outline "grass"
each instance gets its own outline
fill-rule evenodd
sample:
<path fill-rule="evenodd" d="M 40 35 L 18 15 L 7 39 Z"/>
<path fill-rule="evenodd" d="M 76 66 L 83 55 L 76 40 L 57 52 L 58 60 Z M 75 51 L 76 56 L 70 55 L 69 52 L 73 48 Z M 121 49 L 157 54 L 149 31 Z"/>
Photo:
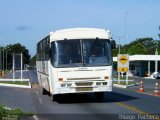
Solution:
<path fill-rule="evenodd" d="M 10 70 L 6 70 L 4 71 L 0 70 L 2 76 L 3 75 L 11 73 L 11 71 Z"/>
<path fill-rule="evenodd" d="M 118 85 L 126 85 L 126 80 L 126 76 L 124 74 L 123 78 L 121 75 L 120 78 L 120 84 Z M 127 85 L 131 85 L 136 84 L 135 80 L 134 82 L 134 77 L 133 76 L 128 76 L 128 80 L 133 80 L 133 81 L 128 81 L 128 84 Z M 118 80 L 118 76 L 114 76 L 114 80 Z M 118 84 L 118 81 L 114 81 L 113 84 Z"/>
<path fill-rule="evenodd" d="M 29 85 L 29 82 L 27 81 L 21 81 L 23 82 L 19 81 L 0 81 L 0 83 L 6 84 L 10 84 L 23 85 Z"/>
<path fill-rule="evenodd" d="M 122 76 L 124 77 L 120 76 L 120 80 L 126 80 L 126 76 Z M 128 76 L 128 80 L 134 80 L 134 77 Z M 114 76 L 114 79 L 117 80 L 118 80 L 118 76 Z"/>
<path fill-rule="evenodd" d="M 128 81 L 128 85 L 137 84 L 133 81 Z M 126 85 L 126 81 L 120 81 L 120 84 L 118 85 Z M 113 84 L 118 84 L 117 80 L 116 82 L 113 82 Z"/>
<path fill-rule="evenodd" d="M 0 104 L 0 119 L 3 120 L 20 120 L 24 118 L 27 118 L 33 116 L 33 113 L 31 112 L 25 113 L 19 109 L 18 108 L 14 109 L 5 108 L 5 106 Z"/>
<path fill-rule="evenodd" d="M 12 72 L 10 70 L 6 70 L 5 69 L 4 74 L 8 74 Z"/>

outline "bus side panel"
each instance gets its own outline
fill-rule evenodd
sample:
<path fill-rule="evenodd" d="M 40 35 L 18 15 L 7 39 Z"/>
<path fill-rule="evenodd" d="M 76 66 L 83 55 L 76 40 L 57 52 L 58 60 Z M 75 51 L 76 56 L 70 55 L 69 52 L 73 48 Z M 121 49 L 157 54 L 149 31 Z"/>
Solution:
<path fill-rule="evenodd" d="M 50 62 L 49 63 L 49 67 L 50 65 L 49 70 L 49 78 L 50 92 L 53 96 L 54 95 L 56 91 L 56 73 L 53 66 L 52 66 Z"/>
<path fill-rule="evenodd" d="M 48 61 L 37 61 L 37 74 L 39 83 L 41 87 L 45 89 L 49 92 L 50 91 L 49 82 L 48 67 Z"/>
<path fill-rule="evenodd" d="M 41 79 L 40 75 L 41 75 L 39 71 L 40 71 L 40 62 L 38 61 L 36 61 L 36 66 L 37 72 L 37 76 L 40 87 L 41 85 Z"/>
<path fill-rule="evenodd" d="M 49 73 L 48 80 L 49 90 L 50 94 L 53 94 L 54 89 L 53 91 L 53 85 L 54 81 L 53 83 L 54 78 L 52 77 L 54 77 L 53 74 L 53 68 L 50 62 L 50 59 L 48 62 L 48 69 L 47 67 L 48 71 L 48 75 Z"/>

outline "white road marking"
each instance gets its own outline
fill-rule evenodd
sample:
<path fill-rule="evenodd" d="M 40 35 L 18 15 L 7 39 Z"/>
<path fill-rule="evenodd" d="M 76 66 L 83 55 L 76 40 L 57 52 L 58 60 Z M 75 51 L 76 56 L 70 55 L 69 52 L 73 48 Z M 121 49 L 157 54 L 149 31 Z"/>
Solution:
<path fill-rule="evenodd" d="M 38 99 L 41 105 L 42 103 L 43 105 L 43 102 L 41 98 L 38 98 Z"/>
<path fill-rule="evenodd" d="M 37 90 L 36 92 L 37 96 L 39 96 L 39 92 Z"/>
<path fill-rule="evenodd" d="M 33 115 L 33 119 L 35 120 L 39 120 L 39 118 L 35 115 Z"/>

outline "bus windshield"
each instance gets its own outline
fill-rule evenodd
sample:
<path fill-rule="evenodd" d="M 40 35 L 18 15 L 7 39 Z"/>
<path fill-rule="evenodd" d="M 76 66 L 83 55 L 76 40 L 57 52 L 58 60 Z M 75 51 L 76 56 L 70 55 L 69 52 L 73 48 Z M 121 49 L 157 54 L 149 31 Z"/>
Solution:
<path fill-rule="evenodd" d="M 79 67 L 100 66 L 104 66 L 111 65 L 112 61 L 111 49 L 110 40 L 104 39 L 80 39 L 82 40 L 75 39 L 77 40 L 65 40 L 55 41 L 51 43 L 51 62 L 54 67 Z"/>

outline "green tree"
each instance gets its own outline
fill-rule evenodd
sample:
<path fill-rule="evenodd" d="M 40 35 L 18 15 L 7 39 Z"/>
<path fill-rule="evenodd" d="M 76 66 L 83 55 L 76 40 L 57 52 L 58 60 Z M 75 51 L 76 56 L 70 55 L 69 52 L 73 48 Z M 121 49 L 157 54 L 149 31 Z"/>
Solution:
<path fill-rule="evenodd" d="M 146 54 L 147 50 L 144 46 L 145 45 L 140 44 L 142 43 L 137 43 L 136 45 L 130 46 L 132 47 L 128 49 L 128 54 L 132 55 L 139 54 Z"/>
<path fill-rule="evenodd" d="M 12 57 L 13 53 L 18 54 L 22 53 L 23 55 L 23 63 L 25 64 L 29 64 L 30 60 L 29 50 L 27 49 L 25 49 L 27 48 L 19 43 L 15 43 L 17 44 L 13 44 L 7 45 L 8 46 L 4 47 L 5 51 L 5 54 L 7 51 L 7 68 L 10 69 L 12 68 Z"/>
<path fill-rule="evenodd" d="M 153 40 L 153 38 L 141 38 L 137 39 L 129 44 L 124 46 L 126 49 L 127 52 L 133 45 L 137 45 L 139 43 L 144 46 L 146 50 L 146 54 L 154 54 L 155 52 L 156 46 L 156 42 L 157 41 Z"/>
<path fill-rule="evenodd" d="M 158 34 L 159 38 L 160 40 L 160 34 Z M 160 30 L 160 25 L 159 27 L 159 32 Z"/>
<path fill-rule="evenodd" d="M 159 46 L 159 41 L 155 40 L 152 39 L 154 38 L 150 38 L 146 37 L 148 38 L 142 38 L 136 39 L 136 40 L 131 42 L 131 43 L 123 45 L 121 48 L 121 53 L 123 53 L 123 54 L 131 52 L 132 51 L 128 51 L 132 48 L 130 47 L 137 45 L 139 42 L 142 46 L 143 44 L 143 46 L 146 50 L 146 52 L 145 53 L 141 51 L 143 54 L 155 54 L 156 47 L 157 49 L 158 47 L 156 46 Z M 134 53 L 137 54 L 142 54 L 140 53 Z"/>
<path fill-rule="evenodd" d="M 119 53 L 119 48 L 117 46 L 117 48 L 112 50 L 113 54 L 113 56 L 117 56 Z M 125 53 L 125 49 L 121 44 L 120 49 L 120 54 L 124 54 Z"/>
<path fill-rule="evenodd" d="M 123 45 L 123 47 L 121 44 L 120 50 L 121 52 L 119 53 L 124 54 L 130 54 L 128 53 L 133 54 L 133 53 L 136 54 L 155 54 L 155 51 L 157 47 L 157 41 L 152 38 L 146 37 L 148 38 L 142 38 L 136 39 L 136 40 L 131 42 L 128 44 Z M 141 48 L 139 47 L 145 48 L 145 51 L 144 48 L 141 52 L 139 49 L 140 52 L 137 51 L 137 53 L 135 53 L 136 51 L 136 47 L 137 47 Z M 117 56 L 118 52 L 118 48 L 114 50 L 113 51 L 113 56 Z M 134 50 L 133 48 L 135 48 L 135 52 Z M 132 51 L 131 49 L 132 46 Z"/>
<path fill-rule="evenodd" d="M 30 69 L 35 69 L 36 63 L 36 55 L 34 55 L 31 59 L 29 65 L 30 65 Z"/>

